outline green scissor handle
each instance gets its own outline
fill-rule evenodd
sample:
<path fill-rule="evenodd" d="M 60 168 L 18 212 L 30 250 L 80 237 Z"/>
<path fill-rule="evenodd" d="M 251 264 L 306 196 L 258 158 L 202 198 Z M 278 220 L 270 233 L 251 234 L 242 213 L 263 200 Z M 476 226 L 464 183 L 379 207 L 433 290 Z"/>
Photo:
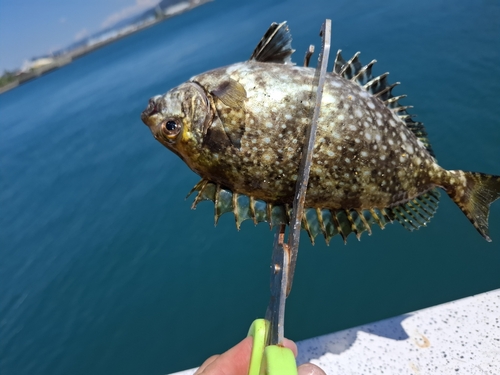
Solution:
<path fill-rule="evenodd" d="M 253 337 L 253 345 L 248 375 L 297 375 L 297 370 L 295 358 L 293 353 L 290 349 L 277 345 L 266 346 L 267 338 L 270 326 L 269 321 L 262 319 L 257 319 L 252 324 L 247 335 Z"/>

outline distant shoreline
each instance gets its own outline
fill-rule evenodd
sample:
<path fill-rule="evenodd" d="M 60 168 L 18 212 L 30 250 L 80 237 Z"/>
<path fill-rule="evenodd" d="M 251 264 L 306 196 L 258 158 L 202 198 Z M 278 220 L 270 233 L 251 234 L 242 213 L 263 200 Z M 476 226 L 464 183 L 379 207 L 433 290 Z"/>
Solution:
<path fill-rule="evenodd" d="M 160 17 L 129 26 L 121 30 L 117 35 L 96 43 L 77 48 L 59 56 L 53 57 L 51 62 L 39 67 L 32 69 L 27 72 L 22 72 L 14 79 L 0 86 L 0 94 L 4 93 L 21 85 L 68 64 L 77 59 L 102 47 L 135 33 L 155 25 L 166 20 L 191 10 L 214 0 L 200 0 L 196 3 L 190 2 L 190 6 L 174 14 L 164 15 Z"/>

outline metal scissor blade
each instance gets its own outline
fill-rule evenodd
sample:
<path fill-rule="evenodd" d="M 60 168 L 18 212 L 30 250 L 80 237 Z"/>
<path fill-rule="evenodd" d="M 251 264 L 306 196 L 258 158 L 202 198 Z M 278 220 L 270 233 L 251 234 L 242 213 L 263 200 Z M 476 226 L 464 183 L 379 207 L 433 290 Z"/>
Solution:
<path fill-rule="evenodd" d="M 316 70 L 312 93 L 315 104 L 311 124 L 307 131 L 301 162 L 298 174 L 289 233 L 288 244 L 284 242 L 286 225 L 280 225 L 275 235 L 271 268 L 271 297 L 266 314 L 266 318 L 270 323 L 270 333 L 268 337 L 268 345 L 277 345 L 283 343 L 284 333 L 284 318 L 286 298 L 291 289 L 298 250 L 305 199 L 312 159 L 313 151 L 316 135 L 317 124 L 319 116 L 330 48 L 331 30 L 331 22 L 328 18 L 322 26 L 320 33 L 322 37 L 322 49 Z"/>
<path fill-rule="evenodd" d="M 290 264 L 287 283 L 287 295 L 290 293 L 292 285 L 298 250 L 306 193 L 312 161 L 313 152 L 316 136 L 317 125 L 320 112 L 323 92 L 330 50 L 331 36 L 331 20 L 326 19 L 321 29 L 320 34 L 322 38 L 322 48 L 316 70 L 313 92 L 316 87 L 315 104 L 311 125 L 308 129 L 306 135 L 301 162 L 299 169 L 293 205 L 292 217 L 290 224 L 290 232 L 288 244 L 291 254 Z"/>
<path fill-rule="evenodd" d="M 277 229 L 275 234 L 271 267 L 271 298 L 266 313 L 265 319 L 270 322 L 270 331 L 267 340 L 267 345 L 276 345 L 282 343 L 284 336 L 284 319 L 287 283 L 287 276 L 288 272 L 290 255 L 288 249 L 288 245 L 284 243 L 284 238 L 286 226 L 281 224 Z"/>

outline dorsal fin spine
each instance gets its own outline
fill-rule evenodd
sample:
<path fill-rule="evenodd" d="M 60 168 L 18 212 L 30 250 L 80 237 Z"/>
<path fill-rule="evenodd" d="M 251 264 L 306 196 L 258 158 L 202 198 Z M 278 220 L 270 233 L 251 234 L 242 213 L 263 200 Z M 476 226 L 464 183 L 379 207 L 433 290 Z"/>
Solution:
<path fill-rule="evenodd" d="M 337 52 L 333 68 L 333 71 L 338 74 L 342 68 L 342 67 L 345 63 L 345 61 L 342 56 L 341 53 L 342 50 L 340 48 Z"/>
<path fill-rule="evenodd" d="M 395 113 L 404 112 L 408 109 L 410 109 L 414 107 L 410 105 L 408 106 L 402 106 L 391 108 L 391 110 Z"/>
<path fill-rule="evenodd" d="M 352 76 L 356 73 L 351 71 L 355 70 L 357 73 L 357 68 L 358 64 L 360 67 L 359 58 L 360 52 L 356 52 L 356 54 L 349 60 L 343 66 L 338 74 L 344 76 L 344 78 L 349 79 L 350 77 L 347 73 L 350 68 Z"/>
<path fill-rule="evenodd" d="M 371 70 L 373 66 L 377 61 L 373 59 L 370 63 L 362 67 L 359 71 L 355 76 L 351 78 L 351 81 L 356 82 L 360 85 L 364 85 L 367 81 L 371 80 Z"/>
<path fill-rule="evenodd" d="M 384 104 L 388 105 L 396 102 L 407 97 L 407 95 L 403 94 L 398 96 L 392 97 L 384 101 Z"/>

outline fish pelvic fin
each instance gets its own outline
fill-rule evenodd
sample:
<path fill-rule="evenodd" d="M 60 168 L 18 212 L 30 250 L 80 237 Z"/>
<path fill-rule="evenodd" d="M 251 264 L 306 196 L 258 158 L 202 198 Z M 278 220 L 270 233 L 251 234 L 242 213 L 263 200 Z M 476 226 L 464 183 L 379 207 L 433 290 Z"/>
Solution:
<path fill-rule="evenodd" d="M 446 181 L 443 185 L 448 194 L 459 207 L 482 236 L 489 242 L 491 242 L 489 235 L 488 224 L 489 208 L 491 204 L 500 197 L 500 176 L 491 175 L 475 172 L 453 171 L 448 171 Z"/>

